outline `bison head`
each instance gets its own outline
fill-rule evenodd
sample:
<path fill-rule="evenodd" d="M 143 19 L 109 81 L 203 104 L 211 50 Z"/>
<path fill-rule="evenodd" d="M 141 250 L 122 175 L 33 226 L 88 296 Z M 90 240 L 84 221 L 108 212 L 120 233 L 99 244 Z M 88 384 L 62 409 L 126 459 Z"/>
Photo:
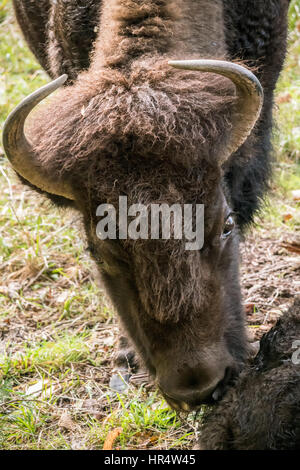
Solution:
<path fill-rule="evenodd" d="M 125 327 L 149 370 L 156 378 L 159 386 L 169 403 L 177 409 L 190 410 L 210 399 L 220 397 L 225 385 L 241 366 L 246 354 L 246 345 L 238 275 L 238 233 L 231 210 L 229 192 L 224 183 L 223 169 L 229 159 L 248 137 L 258 118 L 262 104 L 262 89 L 254 75 L 242 66 L 222 61 L 174 61 L 170 63 L 146 59 L 128 73 L 106 68 L 84 72 L 73 85 L 65 88 L 48 104 L 40 110 L 27 131 L 31 138 L 25 137 L 24 124 L 29 112 L 43 99 L 64 83 L 66 77 L 61 77 L 32 95 L 20 104 L 7 120 L 4 132 L 4 144 L 7 155 L 17 173 L 39 190 L 71 201 L 83 215 L 89 245 L 109 294 Z M 115 240 L 102 240 L 97 237 L 97 207 L 104 202 L 118 208 L 119 195 L 127 196 L 129 204 L 205 204 L 204 245 L 200 250 L 186 251 L 185 241 L 180 239 L 160 240 L 124 239 L 117 236 Z"/>

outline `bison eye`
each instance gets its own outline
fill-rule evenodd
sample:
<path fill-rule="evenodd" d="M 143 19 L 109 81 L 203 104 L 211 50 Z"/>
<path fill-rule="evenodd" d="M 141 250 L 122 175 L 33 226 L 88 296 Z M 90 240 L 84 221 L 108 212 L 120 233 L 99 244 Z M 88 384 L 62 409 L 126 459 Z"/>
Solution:
<path fill-rule="evenodd" d="M 223 232 L 221 238 L 224 239 L 228 238 L 230 236 L 234 229 L 235 225 L 235 221 L 232 215 L 229 215 L 226 220 L 223 228 Z"/>

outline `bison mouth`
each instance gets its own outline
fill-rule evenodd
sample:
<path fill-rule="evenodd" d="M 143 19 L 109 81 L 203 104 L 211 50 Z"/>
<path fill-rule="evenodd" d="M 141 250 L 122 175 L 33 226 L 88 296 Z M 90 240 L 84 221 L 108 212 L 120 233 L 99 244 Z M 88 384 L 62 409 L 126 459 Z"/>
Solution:
<path fill-rule="evenodd" d="M 204 405 L 214 405 L 223 398 L 227 391 L 233 383 L 235 378 L 237 377 L 237 373 L 236 369 L 227 366 L 224 378 L 220 381 L 216 380 L 214 385 L 211 386 L 206 389 L 199 391 L 195 390 L 194 392 L 190 393 L 186 400 L 185 400 L 183 396 L 176 393 L 166 393 L 159 385 L 159 388 L 164 398 L 171 408 L 175 409 L 176 411 L 180 411 L 188 413 L 201 410 L 199 409 Z"/>

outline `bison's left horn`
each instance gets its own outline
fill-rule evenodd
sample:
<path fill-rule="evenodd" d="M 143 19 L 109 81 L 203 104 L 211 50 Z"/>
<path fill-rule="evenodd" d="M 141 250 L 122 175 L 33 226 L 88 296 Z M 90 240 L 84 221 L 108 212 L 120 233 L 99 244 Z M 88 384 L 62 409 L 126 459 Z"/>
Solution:
<path fill-rule="evenodd" d="M 25 136 L 24 127 L 26 119 L 35 106 L 58 88 L 64 84 L 67 79 L 67 75 L 64 75 L 36 91 L 22 101 L 8 117 L 4 126 L 3 135 L 3 146 L 7 156 L 16 172 L 36 187 L 46 192 L 64 197 L 73 200 L 74 198 L 69 184 L 58 179 L 57 176 L 47 174 L 40 161 L 34 149 Z"/>
<path fill-rule="evenodd" d="M 226 149 L 222 156 L 224 161 L 237 150 L 245 141 L 253 129 L 260 115 L 264 98 L 263 88 L 256 76 L 251 71 L 240 65 L 231 62 L 216 60 L 171 60 L 168 64 L 179 69 L 195 70 L 203 72 L 209 72 L 222 75 L 229 79 L 235 84 L 237 95 L 236 111 L 232 121 L 233 129 Z"/>

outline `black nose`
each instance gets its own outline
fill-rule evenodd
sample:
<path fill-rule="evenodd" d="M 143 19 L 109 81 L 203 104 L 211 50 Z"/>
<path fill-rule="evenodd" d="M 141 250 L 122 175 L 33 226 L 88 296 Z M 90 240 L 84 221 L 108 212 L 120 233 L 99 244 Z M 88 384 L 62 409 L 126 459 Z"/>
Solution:
<path fill-rule="evenodd" d="M 192 368 L 187 368 L 179 374 L 168 374 L 159 380 L 159 386 L 166 400 L 172 408 L 179 410 L 190 411 L 198 408 L 203 404 L 210 404 L 220 400 L 225 393 L 228 386 L 232 380 L 234 375 L 234 369 L 230 366 L 221 365 L 218 369 L 218 373 L 214 374 L 202 367 Z"/>

